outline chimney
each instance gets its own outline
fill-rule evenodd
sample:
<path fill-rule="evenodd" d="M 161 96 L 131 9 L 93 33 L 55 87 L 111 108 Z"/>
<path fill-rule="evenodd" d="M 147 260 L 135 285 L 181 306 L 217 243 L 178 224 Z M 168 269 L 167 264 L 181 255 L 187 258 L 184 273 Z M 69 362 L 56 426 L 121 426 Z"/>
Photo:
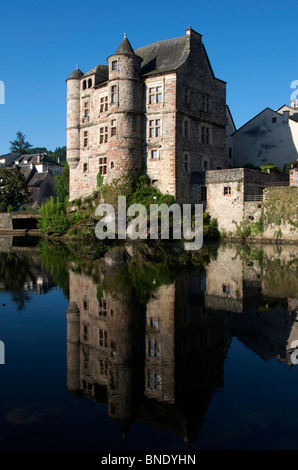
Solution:
<path fill-rule="evenodd" d="M 290 111 L 286 110 L 284 111 L 283 112 L 283 122 L 287 123 L 289 119 L 289 112 Z"/>
<path fill-rule="evenodd" d="M 187 44 L 187 50 L 190 50 L 194 44 L 200 44 L 201 42 L 202 35 L 198 33 L 189 26 L 186 30 Z"/>
<path fill-rule="evenodd" d="M 37 164 L 40 164 L 41 162 L 41 157 L 39 153 L 37 156 Z"/>

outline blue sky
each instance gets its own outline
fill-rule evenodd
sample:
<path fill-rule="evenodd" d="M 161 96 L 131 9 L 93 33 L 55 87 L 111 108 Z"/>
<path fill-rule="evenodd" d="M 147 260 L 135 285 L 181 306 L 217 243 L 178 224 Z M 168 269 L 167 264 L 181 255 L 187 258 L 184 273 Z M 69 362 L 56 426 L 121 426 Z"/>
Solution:
<path fill-rule="evenodd" d="M 98 0 L 77 1 L 53 0 L 49 2 L 18 1 L 1 3 L 0 12 L 1 23 L 0 34 L 0 79 L 5 85 L 5 104 L 0 104 L 0 154 L 9 152 L 9 141 L 14 139 L 17 131 L 22 131 L 33 146 L 44 146 L 51 150 L 66 144 L 66 79 L 77 65 L 85 72 L 100 63 L 106 64 L 106 58 L 117 49 L 125 32 L 134 49 L 156 41 L 182 36 L 189 25 L 203 35 L 203 40 L 216 77 L 227 82 L 227 102 L 230 108 L 237 128 L 268 106 L 275 110 L 284 104 L 290 104 L 291 82 L 298 79 L 298 47 L 297 34 L 298 6 L 297 2 L 271 0 L 243 2 L 228 0 L 221 2 L 214 0 L 199 1 L 189 0 L 155 1 L 115 0 L 110 2 Z"/>

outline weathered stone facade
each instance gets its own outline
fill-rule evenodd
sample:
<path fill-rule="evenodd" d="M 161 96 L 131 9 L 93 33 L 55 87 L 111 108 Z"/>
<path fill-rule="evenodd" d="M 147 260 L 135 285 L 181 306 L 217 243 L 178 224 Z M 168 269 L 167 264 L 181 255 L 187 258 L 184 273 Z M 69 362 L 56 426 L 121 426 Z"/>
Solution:
<path fill-rule="evenodd" d="M 205 169 L 218 169 L 226 167 L 226 83 L 215 78 L 200 35 L 189 27 L 185 36 L 152 44 L 133 51 L 127 37 L 123 39 L 117 51 L 107 59 L 108 65 L 99 65 L 84 75 L 78 68 L 67 78 L 67 158 L 70 168 L 70 200 L 90 195 L 97 187 L 97 174 L 101 174 L 105 183 L 123 175 L 126 170 L 142 168 L 162 192 L 172 194 L 179 203 L 190 202 L 191 173 Z"/>
<path fill-rule="evenodd" d="M 260 218 L 264 191 L 266 187 L 278 185 L 285 186 L 289 185 L 289 175 L 285 173 L 274 171 L 267 173 L 245 168 L 236 168 L 227 170 L 209 171 L 197 175 L 197 179 L 194 184 L 198 196 L 204 187 L 206 188 L 206 210 L 212 218 L 216 219 L 218 224 L 219 230 L 227 233 L 234 234 L 238 224 L 247 219 L 256 222 Z"/>

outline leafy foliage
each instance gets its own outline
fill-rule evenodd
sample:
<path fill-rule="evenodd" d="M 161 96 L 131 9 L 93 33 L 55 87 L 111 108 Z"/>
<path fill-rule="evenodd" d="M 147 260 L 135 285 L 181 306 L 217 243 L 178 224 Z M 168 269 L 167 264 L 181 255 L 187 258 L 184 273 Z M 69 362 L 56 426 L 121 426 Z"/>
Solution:
<path fill-rule="evenodd" d="M 57 175 L 54 177 L 55 183 L 54 191 L 55 191 L 58 201 L 62 203 L 66 202 L 67 199 L 69 195 L 69 167 L 67 163 L 64 166 L 63 170 L 61 175 Z"/>
<path fill-rule="evenodd" d="M 52 196 L 47 202 L 42 204 L 40 210 L 40 215 L 41 217 L 38 222 L 38 227 L 43 233 L 48 234 L 52 233 L 60 235 L 66 231 L 71 224 L 71 219 L 69 215 L 66 211 L 63 202 L 56 202 Z"/>
<path fill-rule="evenodd" d="M 0 203 L 6 208 L 12 206 L 15 210 L 20 205 L 27 202 L 29 197 L 29 193 L 24 176 L 21 174 L 17 168 L 8 168 L 2 167 L 0 170 Z"/>
<path fill-rule="evenodd" d="M 19 153 L 22 155 L 28 153 L 29 149 L 33 146 L 26 140 L 25 141 L 26 137 L 22 132 L 18 131 L 16 134 L 16 139 L 12 141 L 10 141 L 10 149 L 12 153 Z"/>
<path fill-rule="evenodd" d="M 290 169 L 294 168 L 298 168 L 298 159 L 294 159 L 296 160 L 293 160 L 289 162 L 287 162 L 284 166 L 284 172 L 289 173 Z"/>
<path fill-rule="evenodd" d="M 270 163 L 268 163 L 264 165 L 260 166 L 260 168 L 262 172 L 266 172 L 268 170 L 273 170 L 281 172 L 279 171 L 281 171 L 279 167 L 277 165 L 273 165 L 275 164 L 268 162 Z"/>

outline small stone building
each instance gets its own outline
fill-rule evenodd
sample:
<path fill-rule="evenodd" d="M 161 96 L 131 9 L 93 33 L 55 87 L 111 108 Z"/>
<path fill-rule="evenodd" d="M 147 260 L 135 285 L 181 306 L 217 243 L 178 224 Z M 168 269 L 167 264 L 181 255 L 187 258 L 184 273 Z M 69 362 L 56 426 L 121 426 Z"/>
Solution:
<path fill-rule="evenodd" d="M 125 36 L 116 52 L 107 58 L 108 65 L 98 65 L 84 74 L 78 67 L 67 79 L 67 158 L 70 168 L 70 199 L 89 196 L 97 186 L 97 175 L 101 174 L 105 183 L 122 176 L 126 170 L 142 169 L 162 192 L 172 194 L 180 204 L 190 202 L 191 173 L 206 169 L 226 169 L 226 83 L 215 77 L 200 34 L 189 27 L 185 36 L 157 42 L 135 50 Z"/>
<path fill-rule="evenodd" d="M 193 198 L 204 204 L 204 207 L 213 219 L 217 220 L 219 230 L 234 233 L 236 228 L 236 223 L 238 224 L 245 218 L 257 221 L 261 213 L 261 207 L 263 199 L 263 192 L 267 187 L 274 186 L 289 186 L 289 174 L 277 171 L 263 172 L 246 168 L 234 168 L 232 169 L 209 171 L 198 173 L 193 176 L 192 186 L 193 190 Z"/>

